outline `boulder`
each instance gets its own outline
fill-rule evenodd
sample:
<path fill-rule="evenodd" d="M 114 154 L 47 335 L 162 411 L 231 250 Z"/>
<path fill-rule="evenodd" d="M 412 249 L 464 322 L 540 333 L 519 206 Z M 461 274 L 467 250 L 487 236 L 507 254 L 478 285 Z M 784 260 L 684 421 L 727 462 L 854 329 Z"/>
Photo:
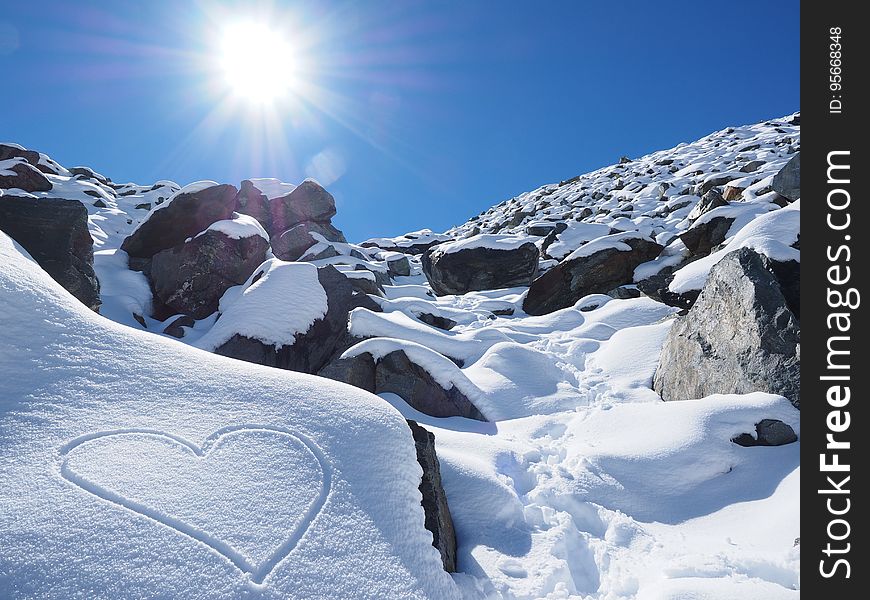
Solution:
<path fill-rule="evenodd" d="M 800 408 L 800 327 L 798 319 L 789 307 L 783 292 L 784 287 L 777 278 L 770 260 L 746 247 L 727 254 L 712 270 L 697 300 L 685 316 L 677 317 L 664 344 L 659 365 L 654 377 L 654 388 L 666 401 L 702 398 L 714 394 L 739 394 L 761 391 L 782 395 Z"/>
<path fill-rule="evenodd" d="M 272 247 L 274 255 L 282 260 L 293 261 L 298 260 L 306 251 L 319 242 L 310 234 L 317 233 L 329 241 L 346 242 L 343 233 L 329 223 L 322 223 L 307 221 L 298 224 L 279 234 L 272 234 Z"/>
<path fill-rule="evenodd" d="M 186 315 L 180 315 L 175 318 L 163 329 L 163 333 L 179 339 L 183 338 L 185 334 L 184 327 L 193 327 L 195 324 L 195 320 L 193 317 Z"/>
<path fill-rule="evenodd" d="M 735 178 L 734 176 L 725 174 L 726 175 L 714 176 L 701 183 L 696 186 L 695 193 L 703 197 L 703 196 L 716 187 L 723 186 Z"/>
<path fill-rule="evenodd" d="M 513 249 L 503 249 L 484 247 L 469 247 L 447 252 L 438 247 L 423 254 L 421 259 L 423 271 L 433 290 L 437 295 L 462 294 L 470 291 L 495 289 L 529 285 L 538 272 L 539 249 L 532 243 L 527 242 Z"/>
<path fill-rule="evenodd" d="M 742 165 L 740 169 L 738 169 L 742 172 L 749 173 L 755 172 L 765 164 L 765 161 L 757 160 L 752 160 Z"/>
<path fill-rule="evenodd" d="M 450 330 L 456 326 L 457 322 L 449 318 L 424 312 L 417 314 L 417 318 L 421 321 L 434 327 L 444 330 Z"/>
<path fill-rule="evenodd" d="M 430 373 L 409 359 L 403 350 L 396 350 L 387 354 L 377 361 L 375 376 L 375 393 L 391 392 L 399 395 L 411 406 L 417 410 L 428 415 L 438 417 L 460 416 L 471 419 L 486 421 L 486 419 L 476 406 L 455 386 L 445 389 L 435 380 Z"/>
<path fill-rule="evenodd" d="M 0 163 L 0 189 L 18 189 L 28 192 L 40 192 L 49 191 L 53 188 L 51 183 L 42 172 L 23 158 L 12 159 L 4 165 Z"/>
<path fill-rule="evenodd" d="M 217 230 L 208 230 L 188 241 L 172 248 L 159 252 L 153 256 L 149 276 L 155 299 L 165 306 L 170 314 L 182 313 L 197 319 L 202 319 L 217 311 L 221 296 L 231 287 L 243 284 L 254 271 L 265 259 L 268 242 L 259 235 L 235 238 Z M 155 302 L 155 313 L 160 312 L 159 305 Z"/>
<path fill-rule="evenodd" d="M 728 232 L 734 222 L 734 218 L 724 217 L 715 217 L 702 223 L 696 225 L 679 235 L 680 239 L 694 258 L 706 256 L 717 246 L 725 241 Z"/>
<path fill-rule="evenodd" d="M 84 205 L 77 200 L 53 199 L 42 199 L 4 195 L 0 200 L 0 229 L 20 244 L 51 277 L 89 308 L 97 311 L 100 304 L 100 286 L 93 268 L 93 240 L 88 230 L 88 212 Z"/>
<path fill-rule="evenodd" d="M 772 187 L 775 192 L 791 201 L 794 201 L 800 198 L 800 151 L 773 177 Z"/>
<path fill-rule="evenodd" d="M 376 388 L 375 381 L 375 362 L 370 354 L 363 353 L 358 355 L 347 358 L 335 357 L 320 370 L 317 375 L 338 381 L 375 393 Z"/>
<path fill-rule="evenodd" d="M 557 265 L 533 281 L 523 304 L 523 310 L 529 315 L 540 315 L 571 306 L 584 296 L 596 293 L 604 294 L 620 286 L 632 283 L 634 270 L 639 265 L 658 256 L 663 247 L 649 238 L 633 233 L 623 233 L 600 238 L 595 243 L 601 246 L 601 250 L 582 252 L 583 246 L 573 253 Z M 612 238 L 613 245 L 607 245 L 608 238 Z"/>
<path fill-rule="evenodd" d="M 755 425 L 755 435 L 744 433 L 734 437 L 731 441 L 738 445 L 746 447 L 761 446 L 778 446 L 796 442 L 798 438 L 792 427 L 787 424 L 775 419 L 763 419 Z"/>
<path fill-rule="evenodd" d="M 306 180 L 287 195 L 272 199 L 270 203 L 271 220 L 272 220 L 270 232 L 273 235 L 286 231 L 295 225 L 304 221 L 328 222 L 337 213 L 333 196 L 317 183 L 311 180 Z"/>
<path fill-rule="evenodd" d="M 410 276 L 411 272 L 411 268 L 409 260 L 407 256 L 403 254 L 390 256 L 386 260 L 389 276 Z"/>
<path fill-rule="evenodd" d="M 316 320 L 306 332 L 296 335 L 294 343 L 280 348 L 237 334 L 214 350 L 217 354 L 268 366 L 309 373 L 318 373 L 335 353 L 337 348 L 346 339 L 348 312 L 364 301 L 360 296 L 367 297 L 361 294 L 354 294 L 350 281 L 332 266 L 318 268 L 318 281 L 326 292 L 328 307 L 326 315 L 322 318 Z M 276 311 L 280 312 L 281 307 L 277 306 Z"/>
<path fill-rule="evenodd" d="M 243 180 L 236 198 L 235 212 L 248 215 L 256 219 L 267 231 L 271 231 L 271 215 L 269 201 L 266 195 L 254 186 L 253 182 L 249 180 Z"/>
<path fill-rule="evenodd" d="M 230 218 L 236 205 L 237 190 L 233 185 L 216 185 L 186 193 L 182 190 L 169 201 L 165 202 L 154 209 L 132 234 L 125 239 L 121 247 L 130 257 L 141 258 L 150 258 L 161 251 L 183 244 L 186 239 L 194 236 L 203 231 L 214 222 Z"/>
<path fill-rule="evenodd" d="M 699 202 L 692 210 L 687 217 L 689 221 L 695 221 L 703 215 L 718 207 L 727 206 L 728 204 L 717 190 L 709 190 L 704 194 Z"/>
<path fill-rule="evenodd" d="M 22 158 L 30 164 L 36 167 L 40 161 L 40 154 L 35 151 L 25 149 L 17 145 L 0 143 L 0 161 L 3 161 L 15 158 Z"/>
<path fill-rule="evenodd" d="M 425 429 L 414 421 L 408 420 L 408 424 L 411 430 L 415 445 L 417 460 L 423 471 L 420 489 L 425 518 L 425 526 L 432 534 L 434 547 L 439 550 L 445 572 L 456 572 L 456 535 L 445 492 L 441 481 L 440 466 L 436 452 L 434 434 Z"/>
<path fill-rule="evenodd" d="M 675 271 L 686 264 L 688 260 L 673 267 L 666 267 L 654 275 L 638 281 L 636 283 L 637 288 L 645 295 L 655 300 L 671 306 L 687 310 L 694 304 L 701 290 L 691 290 L 681 293 L 672 292 L 668 287 L 673 280 Z"/>

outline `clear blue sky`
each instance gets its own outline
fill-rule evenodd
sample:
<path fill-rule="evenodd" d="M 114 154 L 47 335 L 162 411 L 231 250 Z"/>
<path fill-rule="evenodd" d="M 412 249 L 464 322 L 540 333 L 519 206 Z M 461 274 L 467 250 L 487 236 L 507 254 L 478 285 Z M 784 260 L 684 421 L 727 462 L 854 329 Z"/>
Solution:
<path fill-rule="evenodd" d="M 183 184 L 200 178 L 235 183 L 246 177 L 269 176 L 296 183 L 310 173 L 337 179 L 327 186 L 339 203 L 335 223 L 354 241 L 427 227 L 441 231 L 500 201 L 527 190 L 610 164 L 623 155 L 635 156 L 697 138 L 719 128 L 771 118 L 799 110 L 799 2 L 699 2 L 469 1 L 249 2 L 86 0 L 7 2 L 0 13 L 0 139 L 46 152 L 65 166 L 88 165 L 119 182 L 171 179 Z M 216 64 L 223 26 L 239 19 L 264 19 L 290 39 L 305 71 L 293 96 L 271 106 L 251 105 L 235 96 Z"/>

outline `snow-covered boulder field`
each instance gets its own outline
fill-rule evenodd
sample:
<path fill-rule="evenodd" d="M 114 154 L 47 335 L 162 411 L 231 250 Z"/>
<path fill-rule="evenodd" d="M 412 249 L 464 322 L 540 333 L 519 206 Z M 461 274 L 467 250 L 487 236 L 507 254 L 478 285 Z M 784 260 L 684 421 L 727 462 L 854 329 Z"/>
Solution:
<path fill-rule="evenodd" d="M 119 184 L 87 167 L 64 167 L 42 153 L 0 143 L 0 589 L 0 598 L 138 597 L 231 598 L 581 598 L 587 600 L 796 599 L 799 593 L 800 128 L 797 114 L 733 128 L 517 195 L 444 232 L 420 231 L 356 242 L 345 239 L 332 195 L 312 179 L 294 185 L 274 179 L 191 183 Z"/>

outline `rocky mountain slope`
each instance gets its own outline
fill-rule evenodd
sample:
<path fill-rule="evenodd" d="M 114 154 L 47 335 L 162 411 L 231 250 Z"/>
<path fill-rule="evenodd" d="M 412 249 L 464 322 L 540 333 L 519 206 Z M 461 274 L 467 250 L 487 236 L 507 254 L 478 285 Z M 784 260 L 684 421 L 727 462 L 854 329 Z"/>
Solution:
<path fill-rule="evenodd" d="M 248 439 L 246 462 L 261 451 L 278 460 L 259 469 L 260 484 L 321 486 L 327 469 L 333 479 L 324 504 L 306 511 L 305 523 L 323 524 L 311 549 L 289 550 L 255 561 L 277 543 L 264 532 L 241 540 L 242 524 L 265 514 L 292 521 L 267 494 L 233 526 L 201 515 L 214 475 L 203 465 L 190 479 L 191 492 L 173 503 L 160 488 L 161 466 L 144 460 L 142 476 L 122 476 L 117 465 L 82 460 L 68 479 L 91 495 L 66 490 L 75 521 L 86 522 L 92 509 L 134 520 L 138 539 L 187 538 L 216 550 L 206 562 L 179 542 L 176 561 L 203 569 L 224 564 L 212 585 L 232 590 L 239 572 L 257 584 L 257 595 L 339 595 L 387 597 L 676 598 L 695 592 L 713 598 L 798 596 L 798 529 L 800 313 L 799 303 L 800 127 L 798 114 L 760 124 L 729 128 L 697 140 L 518 195 L 443 233 L 418 232 L 348 244 L 331 194 L 315 181 L 244 180 L 239 186 L 214 182 L 118 184 L 86 167 L 65 168 L 43 154 L 11 144 L 0 145 L 0 224 L 5 246 L 0 317 L 8 331 L 0 355 L 4 381 L 22 380 L 0 402 L 0 430 L 11 449 L 27 446 L 17 432 L 30 431 L 34 442 L 69 454 L 69 440 L 129 432 L 141 436 L 107 441 L 135 457 L 155 442 L 182 439 L 207 459 L 210 433 L 236 429 L 278 432 Z M 13 557 L 0 559 L 0 590 L 50 589 L 53 562 L 66 560 L 64 546 L 32 570 L 17 566 L 33 545 L 57 544 L 59 532 L 46 525 L 31 537 L 0 521 L 0 539 L 15 541 Z M 61 365 L 50 397 L 63 400 L 65 387 L 81 386 L 62 430 L 24 420 L 16 406 L 44 411 L 48 392 L 27 384 L 30 361 Z M 329 583 L 304 574 L 305 561 L 332 560 L 318 545 L 337 529 L 360 531 L 346 579 Z M 321 467 L 285 474 L 270 434 L 311 441 L 322 453 Z M 101 394 L 106 377 L 132 381 L 113 421 L 99 416 L 106 407 L 83 399 Z M 189 588 L 174 575 L 159 582 L 137 577 L 126 593 L 174 593 Z M 410 537 L 400 542 L 368 495 L 372 489 L 387 499 Z M 0 470 L 6 490 L 22 485 L 29 468 L 42 474 L 46 457 L 33 450 L 31 466 Z M 351 477 L 344 470 L 368 460 L 383 466 L 382 480 Z M 44 513 L 26 498 L 4 498 L 22 521 Z M 354 426 L 345 423 L 348 409 L 334 395 L 342 388 L 357 406 Z M 345 455 L 330 446 L 344 428 L 356 451 Z M 330 512 L 338 488 L 360 499 Z M 244 480 L 222 497 L 230 508 L 240 501 Z M 148 407 L 133 400 L 151 387 L 162 390 Z M 78 347 L 77 370 L 68 367 L 64 343 Z M 227 376 L 249 391 L 218 392 Z M 31 312 L 49 330 L 21 328 Z M 350 438 L 365 434 L 384 440 L 378 448 Z M 366 575 L 380 571 L 391 574 L 379 588 Z M 417 498 L 408 501 L 409 456 Z M 112 558 L 112 570 L 131 568 L 123 555 Z M 311 410 L 319 410 L 328 428 L 313 424 Z M 51 326 L 63 322 L 70 332 L 58 338 Z M 47 472 L 33 492 L 56 483 Z M 166 364 L 192 368 L 190 379 Z M 358 554 L 370 542 L 384 551 Z M 85 571 L 98 578 L 97 557 Z M 71 590 L 90 584 L 70 578 Z M 403 416 L 412 426 L 395 433 Z M 127 543 L 110 535 L 109 546 Z"/>

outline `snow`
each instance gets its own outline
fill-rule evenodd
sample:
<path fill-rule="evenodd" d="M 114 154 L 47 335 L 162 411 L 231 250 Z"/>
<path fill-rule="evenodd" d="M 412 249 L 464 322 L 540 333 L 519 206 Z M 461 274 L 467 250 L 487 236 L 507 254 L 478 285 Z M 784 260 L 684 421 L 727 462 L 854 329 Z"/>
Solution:
<path fill-rule="evenodd" d="M 268 242 L 270 238 L 268 233 L 256 219 L 248 215 L 236 213 L 233 214 L 231 219 L 218 221 L 210 225 L 205 231 L 201 232 L 193 237 L 198 237 L 209 231 L 218 231 L 233 239 L 241 239 L 255 236 L 259 236 Z"/>
<path fill-rule="evenodd" d="M 305 333 L 315 321 L 324 317 L 328 307 L 326 293 L 318 280 L 316 267 L 310 264 L 285 262 L 278 259 L 268 259 L 240 286 L 235 286 L 226 291 L 220 302 L 221 317 L 210 330 L 195 343 L 197 347 L 213 351 L 237 335 L 260 341 L 267 345 L 274 345 L 277 349 L 295 342 L 297 334 Z"/>
<path fill-rule="evenodd" d="M 274 178 L 251 178 L 250 180 L 255 188 L 265 195 L 270 200 L 285 196 L 292 192 L 298 186 L 288 183 L 286 183 Z"/>
<path fill-rule="evenodd" d="M 547 254 L 555 258 L 562 258 L 583 244 L 600 237 L 610 234 L 610 227 L 603 224 L 573 222 L 568 224 L 567 229 L 557 235 L 556 239 L 547 249 Z"/>
<path fill-rule="evenodd" d="M 409 597 L 456 598 L 459 594 L 425 528 L 418 487 L 421 473 L 410 432 L 399 413 L 384 401 L 361 390 L 319 378 L 235 361 L 114 323 L 88 310 L 47 276 L 4 235 L 0 233 L 0 327 L 0 507 L 0 596 L 60 598 L 86 597 L 261 598 Z"/>
<path fill-rule="evenodd" d="M 491 234 L 480 234 L 468 238 L 456 241 L 443 243 L 438 245 L 433 252 L 439 254 L 449 254 L 471 249 L 482 248 L 497 250 L 514 250 L 527 243 L 533 243 L 537 238 L 533 236 L 522 236 Z"/>

